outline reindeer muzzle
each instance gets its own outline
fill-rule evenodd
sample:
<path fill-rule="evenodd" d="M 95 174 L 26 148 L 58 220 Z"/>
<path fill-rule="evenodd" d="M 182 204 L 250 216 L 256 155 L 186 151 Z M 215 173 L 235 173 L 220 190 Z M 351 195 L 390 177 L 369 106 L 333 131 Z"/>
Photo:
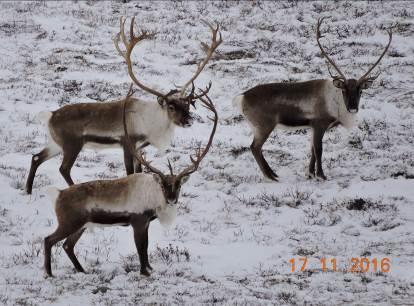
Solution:
<path fill-rule="evenodd" d="M 183 127 L 186 128 L 191 127 L 193 123 L 193 119 L 194 118 L 190 117 L 186 119 L 185 119 L 183 123 L 182 124 Z"/>
<path fill-rule="evenodd" d="M 173 205 L 177 204 L 178 200 L 179 199 L 171 199 L 167 200 L 167 202 L 168 205 Z"/>

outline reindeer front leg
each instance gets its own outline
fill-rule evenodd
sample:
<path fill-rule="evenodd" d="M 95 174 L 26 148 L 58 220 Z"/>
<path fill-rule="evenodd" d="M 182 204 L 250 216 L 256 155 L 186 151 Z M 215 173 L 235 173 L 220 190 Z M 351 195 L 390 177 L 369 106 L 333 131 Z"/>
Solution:
<path fill-rule="evenodd" d="M 46 275 L 44 276 L 48 276 L 52 277 L 51 262 L 51 250 L 54 245 L 60 241 L 75 233 L 79 228 L 80 227 L 70 228 L 59 224 L 59 225 L 55 232 L 48 236 L 44 239 L 44 256 L 45 254 L 44 263 L 44 267 Z"/>
<path fill-rule="evenodd" d="M 316 160 L 315 156 L 313 143 L 312 142 L 311 149 L 311 156 L 308 171 L 308 177 L 309 179 L 314 178 L 315 174 L 315 166 Z"/>
<path fill-rule="evenodd" d="M 148 226 L 146 228 L 144 236 L 144 241 L 145 253 L 146 267 L 151 270 L 153 270 L 153 269 L 149 262 L 148 257 L 148 235 L 149 223 Z"/>
<path fill-rule="evenodd" d="M 153 269 L 149 264 L 148 259 L 148 250 L 147 252 L 148 244 L 148 235 L 149 219 L 144 215 L 137 215 L 131 224 L 133 228 L 134 234 L 134 239 L 140 261 L 140 273 L 146 276 L 150 276 L 150 274 L 146 268 Z"/>
<path fill-rule="evenodd" d="M 316 176 L 324 180 L 328 179 L 325 177 L 322 166 L 322 158 L 323 146 L 322 141 L 324 134 L 326 130 L 329 125 L 318 125 L 313 127 L 313 143 L 312 148 L 313 152 L 312 154 L 310 167 L 309 171 L 314 170 L 314 167 L 312 170 L 312 158 L 314 162 L 316 158 Z"/>
<path fill-rule="evenodd" d="M 81 150 L 83 145 L 80 141 L 76 139 L 72 139 L 69 143 L 70 144 L 64 144 L 63 147 L 63 158 L 62 163 L 59 169 L 60 172 L 63 177 L 69 186 L 74 185 L 74 183 L 71 177 L 70 173 L 73 166 L 77 158 L 77 157 Z"/>

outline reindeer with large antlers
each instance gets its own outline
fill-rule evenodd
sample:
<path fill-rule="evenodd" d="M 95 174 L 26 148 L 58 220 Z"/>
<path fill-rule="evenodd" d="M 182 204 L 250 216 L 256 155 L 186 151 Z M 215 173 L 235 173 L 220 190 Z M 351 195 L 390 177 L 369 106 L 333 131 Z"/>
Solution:
<path fill-rule="evenodd" d="M 218 24 L 215 28 L 209 23 L 203 20 L 212 32 L 212 42 L 205 50 L 207 56 L 200 62 L 194 75 L 180 90 L 175 89 L 166 94 L 160 92 L 141 83 L 134 74 L 131 56 L 134 47 L 142 41 L 154 38 L 155 34 L 144 30 L 136 37 L 134 30 L 134 18 L 132 18 L 128 38 L 125 32 L 125 19 L 121 17 L 120 22 L 120 31 L 116 36 L 114 40 L 115 47 L 128 66 L 128 74 L 135 84 L 144 91 L 156 96 L 159 103 L 134 98 L 130 97 L 126 110 L 129 118 L 130 139 L 140 150 L 151 144 L 159 149 L 163 149 L 170 144 L 174 131 L 175 126 L 190 127 L 193 121 L 189 106 L 208 94 L 210 87 L 198 94 L 194 93 L 194 82 L 213 55 L 218 46 L 222 43 L 222 39 Z M 125 168 L 128 175 L 134 172 L 134 159 L 127 147 L 127 142 L 123 133 L 122 122 L 122 110 L 125 100 L 103 103 L 82 103 L 64 106 L 56 111 L 39 113 L 39 118 L 47 123 L 48 133 L 48 144 L 40 153 L 33 155 L 30 169 L 26 185 L 26 192 L 30 195 L 37 168 L 45 161 L 63 152 L 63 160 L 59 170 L 68 185 L 74 184 L 70 174 L 71 169 L 78 155 L 83 147 L 91 147 L 97 149 L 109 147 L 119 147 L 123 148 Z M 141 172 L 141 165 L 138 160 L 135 164 L 135 172 Z M 125 51 L 120 46 L 120 40 L 124 44 Z M 191 84 L 192 88 L 189 94 L 186 93 Z M 207 46 L 204 42 L 202 46 Z"/>
<path fill-rule="evenodd" d="M 335 69 L 340 76 L 333 76 L 329 70 L 332 79 L 316 80 L 294 83 L 275 83 L 259 85 L 234 98 L 233 103 L 241 112 L 249 122 L 255 137 L 250 147 L 254 157 L 265 177 L 277 181 L 278 177 L 268 164 L 263 155 L 262 150 L 263 145 L 276 126 L 283 126 L 293 128 L 311 127 L 313 132 L 308 177 L 316 177 L 326 180 L 322 167 L 322 140 L 326 130 L 339 124 L 349 128 L 355 123 L 355 115 L 358 111 L 360 97 L 363 90 L 370 87 L 379 74 L 370 77 L 371 72 L 379 63 L 389 48 L 392 38 L 392 31 L 388 30 L 389 40 L 387 45 L 379 58 L 371 68 L 359 79 L 347 79 L 335 63 L 328 55 L 320 43 L 321 35 L 320 28 L 324 18 L 320 18 L 317 23 L 316 40 L 322 54 Z"/>
<path fill-rule="evenodd" d="M 150 222 L 157 218 L 163 226 L 169 224 L 175 219 L 176 207 L 181 187 L 188 179 L 191 174 L 195 172 L 211 147 L 217 126 L 218 118 L 217 112 L 210 98 L 206 95 L 200 98 L 202 105 L 214 114 L 213 126 L 205 149 L 198 148 L 194 157 L 190 156 L 191 165 L 175 175 L 169 162 L 170 174 L 166 175 L 146 161 L 141 153 L 136 153 L 134 144 L 128 132 L 128 124 L 126 116 L 127 106 L 132 94 L 132 86 L 124 103 L 124 107 L 122 123 L 126 141 L 132 155 L 142 163 L 152 173 L 136 173 L 123 178 L 112 180 L 99 180 L 73 185 L 63 190 L 52 188 L 48 190 L 51 199 L 55 206 L 56 215 L 58 220 L 58 227 L 54 233 L 45 238 L 44 242 L 45 256 L 44 268 L 47 276 L 52 276 L 51 265 L 51 248 L 59 241 L 66 239 L 62 246 L 78 272 L 85 272 L 74 253 L 74 247 L 89 224 L 110 225 L 131 225 L 133 229 L 135 242 L 141 264 L 140 273 L 149 276 L 149 270 L 153 270 L 148 261 L 148 230 Z"/>

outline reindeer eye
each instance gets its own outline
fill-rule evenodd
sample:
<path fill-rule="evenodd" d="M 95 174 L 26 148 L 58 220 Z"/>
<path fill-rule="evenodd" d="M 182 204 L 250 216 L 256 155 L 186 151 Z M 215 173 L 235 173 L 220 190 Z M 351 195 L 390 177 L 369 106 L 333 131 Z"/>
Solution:
<path fill-rule="evenodd" d="M 171 111 L 175 111 L 175 110 L 174 106 L 170 105 L 169 104 L 168 109 Z"/>

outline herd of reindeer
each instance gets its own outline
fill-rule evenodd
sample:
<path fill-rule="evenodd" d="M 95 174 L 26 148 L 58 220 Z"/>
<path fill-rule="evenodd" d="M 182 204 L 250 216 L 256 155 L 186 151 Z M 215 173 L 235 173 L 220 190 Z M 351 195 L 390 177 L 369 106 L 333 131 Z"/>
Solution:
<path fill-rule="evenodd" d="M 211 81 L 205 89 L 195 89 L 194 82 L 223 41 L 219 26 L 202 20 L 212 33 L 211 45 L 205 44 L 206 57 L 198 63 L 196 72 L 187 83 L 165 94 L 142 84 L 134 75 L 131 54 L 135 46 L 142 41 L 154 38 L 155 33 L 141 29 L 136 36 L 134 17 L 130 21 L 129 36 L 125 32 L 125 18 L 120 18 L 120 31 L 114 38 L 115 47 L 120 56 L 125 60 L 132 83 L 126 98 L 116 101 L 104 103 L 80 103 L 64 106 L 53 112 L 48 111 L 39 113 L 39 119 L 47 124 L 48 144 L 40 153 L 33 155 L 25 190 L 30 195 L 37 168 L 45 161 L 63 152 L 63 159 L 59 170 L 69 187 L 63 190 L 52 187 L 47 190 L 54 205 L 58 223 L 57 230 L 44 239 L 45 260 L 44 265 L 46 276 L 52 276 L 51 265 L 51 247 L 65 238 L 63 247 L 77 271 L 85 272 L 74 253 L 75 245 L 87 227 L 91 224 L 132 226 L 140 263 L 140 273 L 147 276 L 152 268 L 148 259 L 148 229 L 151 221 L 157 218 L 162 225 L 171 224 L 176 214 L 176 207 L 181 187 L 197 169 L 211 147 L 218 123 L 218 113 L 208 94 L 211 87 Z M 263 157 L 262 146 L 276 126 L 285 126 L 293 128 L 311 127 L 313 131 L 308 177 L 326 180 L 322 167 L 322 139 L 326 130 L 338 125 L 349 127 L 354 123 L 362 91 L 370 87 L 379 74 L 371 76 L 372 72 L 386 53 L 392 40 L 392 32 L 388 29 L 389 41 L 379 58 L 360 79 L 346 78 L 337 65 L 326 53 L 320 41 L 322 37 L 320 28 L 324 18 L 319 18 L 316 29 L 316 40 L 323 56 L 327 60 L 330 79 L 319 79 L 294 83 L 278 83 L 262 84 L 248 90 L 233 99 L 233 103 L 240 111 L 250 125 L 253 133 L 253 141 L 250 147 L 255 160 L 266 178 L 277 181 L 278 177 Z M 175 127 L 191 127 L 193 118 L 189 108 L 197 102 L 213 114 L 210 118 L 213 123 L 207 144 L 203 149 L 200 145 L 190 157 L 191 164 L 175 175 L 172 166 L 168 160 L 169 173 L 165 174 L 145 159 L 142 150 L 150 145 L 163 150 L 170 144 Z M 75 185 L 69 173 L 78 155 L 84 146 L 93 148 L 122 147 L 127 176 L 119 179 L 91 181 Z M 146 92 L 156 96 L 158 103 L 133 98 L 133 84 Z M 329 64 L 336 70 L 337 76 L 330 73 Z M 142 165 L 148 170 L 142 173 Z"/>

